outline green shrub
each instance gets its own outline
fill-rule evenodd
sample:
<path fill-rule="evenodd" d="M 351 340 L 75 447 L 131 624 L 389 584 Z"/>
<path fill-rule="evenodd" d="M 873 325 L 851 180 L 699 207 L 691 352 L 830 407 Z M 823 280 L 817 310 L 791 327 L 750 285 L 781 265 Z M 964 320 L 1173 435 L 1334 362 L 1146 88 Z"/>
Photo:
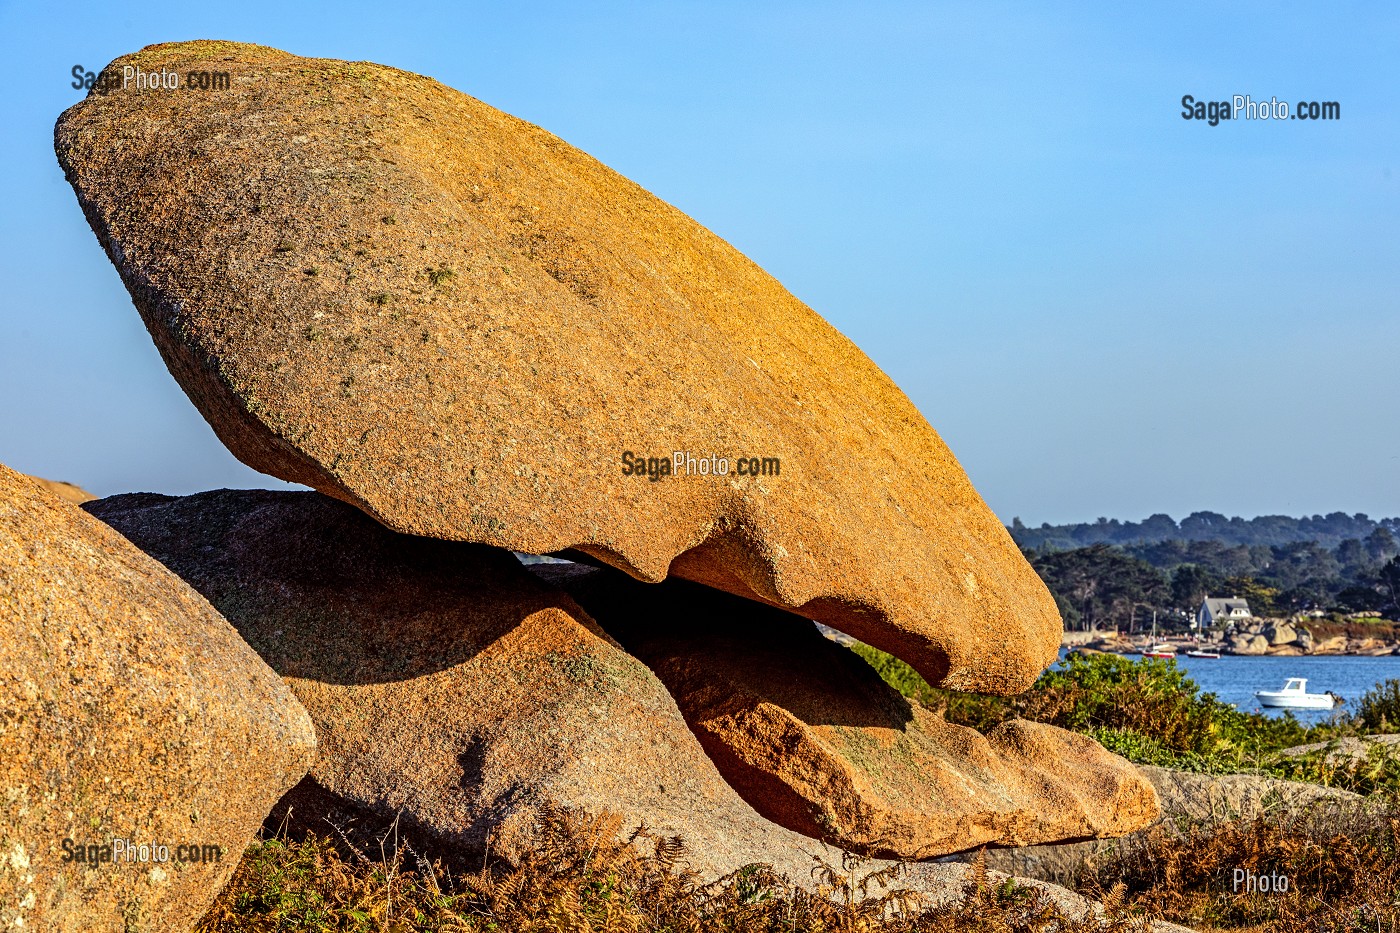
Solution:
<path fill-rule="evenodd" d="M 1364 794 L 1400 790 L 1400 750 L 1375 743 L 1368 747 L 1363 760 L 1331 754 L 1336 746 L 1330 743 L 1321 749 L 1302 755 L 1282 756 L 1268 763 L 1265 770 L 1273 776 L 1289 780 L 1306 782 Z"/>
<path fill-rule="evenodd" d="M 1354 719 L 1357 725 L 1362 729 L 1369 732 L 1390 733 L 1400 731 L 1400 680 L 1392 678 L 1378 684 L 1361 697 Z"/>
<path fill-rule="evenodd" d="M 1060 665 L 1043 673 L 1029 691 L 1011 698 L 945 691 L 931 686 L 903 661 L 858 642 L 853 649 L 870 663 L 886 682 L 909 698 L 943 714 L 947 721 L 985 731 L 1004 721 L 1018 716 L 1093 736 L 1111 750 L 1135 762 L 1195 771 L 1220 772 L 1269 768 L 1273 751 L 1338 734 L 1332 726 L 1306 728 L 1290 713 L 1278 718 L 1243 712 L 1200 689 L 1172 659 L 1133 660 L 1112 654 L 1068 655 Z"/>
<path fill-rule="evenodd" d="M 885 682 L 907 698 L 915 700 L 932 709 L 938 708 L 938 698 L 941 692 L 936 690 L 908 664 L 895 656 L 860 642 L 855 642 L 850 648 L 872 666 Z"/>
<path fill-rule="evenodd" d="M 949 722 L 969 726 L 983 732 L 1006 720 L 1018 716 L 1013 698 L 942 690 L 933 687 L 907 663 L 887 653 L 857 641 L 850 648 L 869 663 L 885 682 L 907 698 L 918 702 L 930 710 L 943 713 Z"/>
<path fill-rule="evenodd" d="M 1139 764 L 1173 767 L 1185 770 L 1198 770 L 1194 768 L 1182 768 L 1184 756 L 1168 748 L 1156 739 L 1130 729 L 1094 728 L 1087 731 L 1089 735 L 1110 751 Z"/>

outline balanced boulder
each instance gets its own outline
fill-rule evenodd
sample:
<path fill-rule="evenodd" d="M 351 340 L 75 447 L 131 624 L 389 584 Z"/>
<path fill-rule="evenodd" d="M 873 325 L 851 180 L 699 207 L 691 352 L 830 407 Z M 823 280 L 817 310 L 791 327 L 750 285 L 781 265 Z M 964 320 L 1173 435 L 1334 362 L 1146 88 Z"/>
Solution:
<path fill-rule="evenodd" d="M 396 531 L 544 554 L 573 548 L 649 582 L 676 575 L 813 617 L 903 658 L 936 684 L 1000 693 L 1021 691 L 1055 658 L 1062 627 L 1053 600 L 937 434 L 906 396 L 859 349 L 741 253 L 676 209 L 555 136 L 429 79 L 376 64 L 305 58 L 258 46 L 204 41 L 156 45 L 114 61 L 86 99 L 66 111 L 56 125 L 56 152 L 92 227 L 127 286 L 169 368 L 227 446 L 248 465 L 352 503 Z M 188 91 L 119 80 L 126 73 L 228 75 L 228 88 Z"/>
<path fill-rule="evenodd" d="M 567 595 L 529 574 L 511 553 L 491 547 L 396 534 L 344 503 L 313 493 L 224 490 L 180 498 L 141 494 L 103 499 L 86 507 L 201 591 L 285 679 L 314 720 L 320 751 L 310 776 L 324 790 L 387 821 L 400 815 L 407 834 L 476 858 L 486 851 L 512 860 L 533 845 L 536 820 L 548 805 L 623 817 L 625 831 L 640 826 L 686 840 L 691 867 L 712 876 L 760 861 L 804 877 L 822 846 L 762 819 L 727 785 L 710 763 L 667 692 L 650 670 L 607 638 Z"/>
<path fill-rule="evenodd" d="M 854 652 L 822 636 L 814 625 L 777 610 L 681 581 L 646 586 L 612 570 L 543 566 L 532 570 L 568 590 L 606 631 L 650 666 L 671 691 L 692 729 L 723 774 L 760 813 L 791 829 L 867 855 L 927 859 L 983 845 L 1023 845 L 1120 835 L 1141 828 L 1157 816 L 1157 800 L 1151 784 L 1134 766 L 1087 737 L 1044 724 L 1018 720 L 1003 723 L 986 734 L 952 723 L 895 692 Z"/>
<path fill-rule="evenodd" d="M 314 735 L 306 713 L 279 679 L 200 595 L 105 525 L 0 465 L 0 839 L 0 927 L 8 931 L 166 931 L 191 929 L 225 883 L 271 807 L 306 772 L 314 753 Z"/>

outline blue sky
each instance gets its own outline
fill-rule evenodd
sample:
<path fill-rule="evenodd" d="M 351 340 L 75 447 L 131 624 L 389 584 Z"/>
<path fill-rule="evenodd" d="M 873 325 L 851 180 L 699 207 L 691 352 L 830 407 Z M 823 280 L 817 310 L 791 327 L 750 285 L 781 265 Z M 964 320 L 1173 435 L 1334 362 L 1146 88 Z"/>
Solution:
<path fill-rule="evenodd" d="M 104 493 L 285 485 L 243 467 L 226 452 L 165 370 L 116 274 L 87 227 L 51 151 L 53 120 L 80 96 L 69 84 L 75 62 L 93 70 L 148 43 L 208 37 L 257 42 L 305 55 L 371 60 L 426 74 L 562 136 L 686 211 L 756 260 L 860 345 L 908 394 L 946 439 L 997 514 L 1034 524 L 1209 509 L 1230 514 L 1400 513 L 1400 8 L 1379 4 L 1191 6 L 1056 5 L 1054 9 L 990 3 L 117 4 L 52 6 L 0 3 L 3 213 L 0 232 L 0 462 Z M 1340 101 L 1340 122 L 1237 122 L 1214 127 L 1181 118 L 1180 97 Z"/>

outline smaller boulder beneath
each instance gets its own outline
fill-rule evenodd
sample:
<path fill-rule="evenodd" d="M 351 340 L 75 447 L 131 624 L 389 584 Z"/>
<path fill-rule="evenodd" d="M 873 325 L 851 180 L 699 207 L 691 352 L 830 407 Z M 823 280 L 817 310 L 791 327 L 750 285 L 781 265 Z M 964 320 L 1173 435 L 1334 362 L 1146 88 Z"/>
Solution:
<path fill-rule="evenodd" d="M 930 858 L 982 845 L 1016 845 L 1124 834 L 1149 823 L 1157 814 L 1156 793 L 1135 767 L 1084 736 L 1039 723 L 1016 720 L 1002 724 L 986 735 L 955 724 L 897 694 L 859 655 L 822 637 L 811 622 L 778 610 L 680 581 L 643 585 L 615 571 L 543 566 L 533 569 L 569 591 L 606 631 L 650 666 L 671 691 L 692 729 L 728 781 L 762 814 L 791 829 L 853 851 L 881 857 Z"/>
<path fill-rule="evenodd" d="M 350 506 L 319 494 L 224 490 L 181 498 L 147 495 L 117 496 L 87 506 L 206 595 L 283 677 L 311 714 L 321 746 L 311 776 L 320 789 L 388 823 L 401 813 L 406 833 L 463 858 L 480 859 L 485 851 L 512 861 L 534 846 L 537 820 L 547 805 L 622 817 L 624 834 L 642 823 L 655 833 L 684 838 L 690 866 L 707 876 L 721 875 L 751 862 L 765 862 L 792 876 L 806 877 L 821 846 L 759 817 L 719 776 L 656 676 L 607 637 L 569 596 L 531 576 L 509 551 L 487 546 L 427 539 L 393 532 Z"/>

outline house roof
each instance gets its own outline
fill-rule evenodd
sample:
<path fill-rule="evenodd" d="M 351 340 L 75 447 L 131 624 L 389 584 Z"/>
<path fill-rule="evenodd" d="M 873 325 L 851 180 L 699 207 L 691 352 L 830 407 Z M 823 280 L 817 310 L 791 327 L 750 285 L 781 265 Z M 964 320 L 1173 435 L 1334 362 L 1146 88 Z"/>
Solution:
<path fill-rule="evenodd" d="M 1237 609 L 1241 609 L 1246 613 L 1251 613 L 1246 599 L 1240 598 L 1215 598 L 1207 597 L 1204 601 L 1205 608 L 1213 615 L 1230 612 Z"/>

